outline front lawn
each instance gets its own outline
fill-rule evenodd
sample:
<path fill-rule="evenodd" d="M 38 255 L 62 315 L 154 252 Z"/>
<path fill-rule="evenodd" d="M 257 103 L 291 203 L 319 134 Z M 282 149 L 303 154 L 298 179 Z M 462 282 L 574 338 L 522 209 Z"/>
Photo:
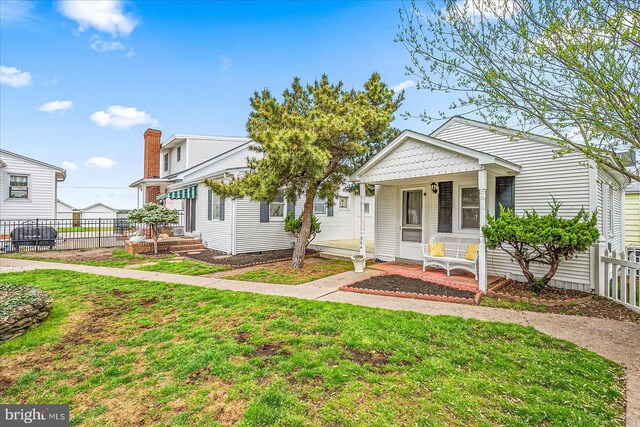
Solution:
<path fill-rule="evenodd" d="M 299 269 L 291 268 L 291 260 L 271 264 L 242 273 L 235 275 L 225 276 L 224 279 L 229 279 L 256 282 L 295 285 L 315 280 L 348 271 L 353 270 L 353 265 L 352 261 L 343 259 L 328 259 L 316 257 L 310 257 L 305 260 L 305 264 L 303 269 Z"/>
<path fill-rule="evenodd" d="M 623 370 L 618 365 L 572 344 L 543 335 L 529 327 L 322 302 L 84 274 L 67 271 L 41 270 L 0 275 L 0 283 L 32 284 L 48 291 L 54 299 L 53 315 L 40 326 L 25 335 L 0 346 L 0 400 L 4 403 L 70 403 L 72 425 L 241 425 L 246 426 L 289 425 L 390 426 L 394 425 L 481 426 L 507 425 L 624 426 Z"/>
<path fill-rule="evenodd" d="M 134 268 L 137 270 L 187 275 L 194 276 L 210 274 L 222 271 L 230 270 L 232 268 L 220 266 L 210 265 L 195 261 L 189 260 L 177 260 L 173 261 L 161 260 L 156 263 Z"/>

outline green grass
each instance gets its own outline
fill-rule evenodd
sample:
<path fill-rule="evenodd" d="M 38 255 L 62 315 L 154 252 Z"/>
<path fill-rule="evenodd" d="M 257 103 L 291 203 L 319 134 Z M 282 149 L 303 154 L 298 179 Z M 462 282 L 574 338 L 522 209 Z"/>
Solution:
<path fill-rule="evenodd" d="M 544 305 L 536 304 L 526 301 L 498 299 L 486 296 L 483 296 L 480 302 L 480 306 L 503 308 L 527 311 L 542 312 L 548 312 L 548 307 Z"/>
<path fill-rule="evenodd" d="M 54 297 L 52 317 L 23 336 L 0 346 L 0 400 L 4 403 L 70 403 L 72 425 L 121 425 L 123 421 L 148 425 L 232 425 L 248 426 L 287 425 L 393 426 L 398 425 L 435 426 L 624 426 L 624 372 L 620 366 L 573 344 L 543 335 L 530 327 L 305 300 L 50 270 L 0 274 L 0 282 L 38 285 Z"/>
<path fill-rule="evenodd" d="M 53 258 L 33 255 L 32 253 L 26 252 L 2 255 L 3 257 L 21 259 L 49 262 L 60 263 L 67 263 L 94 266 L 103 267 L 121 268 L 133 264 L 140 264 L 146 262 L 173 258 L 173 255 L 144 256 L 140 255 L 133 255 L 128 253 L 122 249 L 113 249 L 111 257 L 107 259 L 93 260 L 95 259 L 80 259 L 76 260 Z"/>
<path fill-rule="evenodd" d="M 191 260 L 185 260 L 173 261 L 159 260 L 156 264 L 137 267 L 135 269 L 140 270 L 187 275 L 194 276 L 216 273 L 217 272 L 230 270 L 232 268 L 221 266 L 215 266 Z"/>
<path fill-rule="evenodd" d="M 289 266 L 289 264 L 280 264 L 261 268 L 235 275 L 226 276 L 223 278 L 237 280 L 255 282 L 295 285 L 315 280 L 348 271 L 353 270 L 353 264 L 351 260 L 337 259 L 311 258 L 306 258 L 304 269 L 296 269 Z"/>
<path fill-rule="evenodd" d="M 79 226 L 75 226 L 73 227 L 60 227 L 56 229 L 59 233 L 72 232 L 87 232 L 108 231 L 113 231 L 113 227 L 97 227 Z"/>

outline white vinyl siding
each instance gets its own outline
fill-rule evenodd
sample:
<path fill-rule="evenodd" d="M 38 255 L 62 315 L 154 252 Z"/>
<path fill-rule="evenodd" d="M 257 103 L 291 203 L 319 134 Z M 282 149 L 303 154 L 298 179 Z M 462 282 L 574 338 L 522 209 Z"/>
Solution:
<path fill-rule="evenodd" d="M 82 210 L 82 219 L 90 220 L 105 219 L 114 219 L 118 216 L 116 210 L 110 208 L 110 207 L 99 204 L 99 205 Z"/>
<path fill-rule="evenodd" d="M 2 160 L 7 166 L 0 168 L 0 219 L 54 219 L 56 210 L 56 187 L 57 189 L 55 170 L 45 166 L 3 153 Z M 9 199 L 9 175 L 25 175 L 29 177 L 29 197 L 25 199 Z"/>
<path fill-rule="evenodd" d="M 515 212 L 522 215 L 525 210 L 534 209 L 543 215 L 550 211 L 549 203 L 552 195 L 563 204 L 559 213 L 564 217 L 572 217 L 583 207 L 588 209 L 590 205 L 589 192 L 589 169 L 579 163 L 585 159 L 579 154 L 570 154 L 554 159 L 553 154 L 554 146 L 541 142 L 525 139 L 512 140 L 508 137 L 479 127 L 460 122 L 454 120 L 431 136 L 503 158 L 521 166 L 521 172 L 515 176 Z M 574 259 L 563 263 L 554 278 L 554 284 L 558 286 L 586 290 L 590 290 L 590 271 L 591 265 L 589 253 L 585 252 Z M 508 256 L 501 251 L 489 251 L 487 265 L 489 274 L 504 275 L 508 273 L 520 279 L 521 272 Z M 490 178 L 488 208 L 493 212 L 495 178 Z M 539 275 L 545 268 L 534 268 Z"/>
<path fill-rule="evenodd" d="M 202 234 L 202 240 L 206 247 L 227 253 L 231 253 L 231 222 L 232 203 L 230 199 L 226 199 L 225 204 L 225 221 L 216 220 L 208 221 L 208 202 L 207 187 L 203 184 L 199 184 L 197 188 L 196 211 L 196 224 L 195 231 Z M 217 205 L 219 210 L 220 204 L 218 199 Z"/>

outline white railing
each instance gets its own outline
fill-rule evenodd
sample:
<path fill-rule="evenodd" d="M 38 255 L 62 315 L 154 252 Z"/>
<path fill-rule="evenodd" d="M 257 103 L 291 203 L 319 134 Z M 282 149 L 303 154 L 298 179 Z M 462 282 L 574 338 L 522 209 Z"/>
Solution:
<path fill-rule="evenodd" d="M 605 249 L 600 255 L 598 281 L 599 281 L 597 290 L 599 294 L 625 306 L 630 309 L 640 313 L 640 254 L 636 251 L 623 251 L 617 254 L 615 250 L 611 252 Z"/>

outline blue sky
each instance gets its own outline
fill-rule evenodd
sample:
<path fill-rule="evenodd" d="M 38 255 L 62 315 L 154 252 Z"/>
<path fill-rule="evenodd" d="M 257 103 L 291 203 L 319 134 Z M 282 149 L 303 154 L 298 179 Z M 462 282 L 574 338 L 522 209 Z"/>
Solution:
<path fill-rule="evenodd" d="M 416 78 L 404 74 L 409 57 L 403 46 L 394 42 L 402 3 L 391 1 L 359 2 L 174 2 L 164 1 L 116 2 L 16 2 L 1 0 L 0 64 L 3 68 L 0 90 L 0 146 L 11 151 L 68 168 L 68 178 L 59 185 L 59 197 L 79 208 L 100 201 L 118 208 L 136 207 L 136 192 L 127 185 L 142 176 L 142 135 L 147 126 L 161 129 L 165 138 L 175 133 L 245 136 L 250 94 L 265 87 L 279 94 L 297 75 L 306 83 L 326 72 L 332 80 L 342 80 L 347 87 L 359 87 L 376 70 L 391 87 Z M 443 95 L 420 91 L 409 85 L 401 111 L 419 112 L 426 109 L 433 114 L 448 104 Z M 414 119 L 396 119 L 396 127 L 427 131 L 435 127 Z"/>

